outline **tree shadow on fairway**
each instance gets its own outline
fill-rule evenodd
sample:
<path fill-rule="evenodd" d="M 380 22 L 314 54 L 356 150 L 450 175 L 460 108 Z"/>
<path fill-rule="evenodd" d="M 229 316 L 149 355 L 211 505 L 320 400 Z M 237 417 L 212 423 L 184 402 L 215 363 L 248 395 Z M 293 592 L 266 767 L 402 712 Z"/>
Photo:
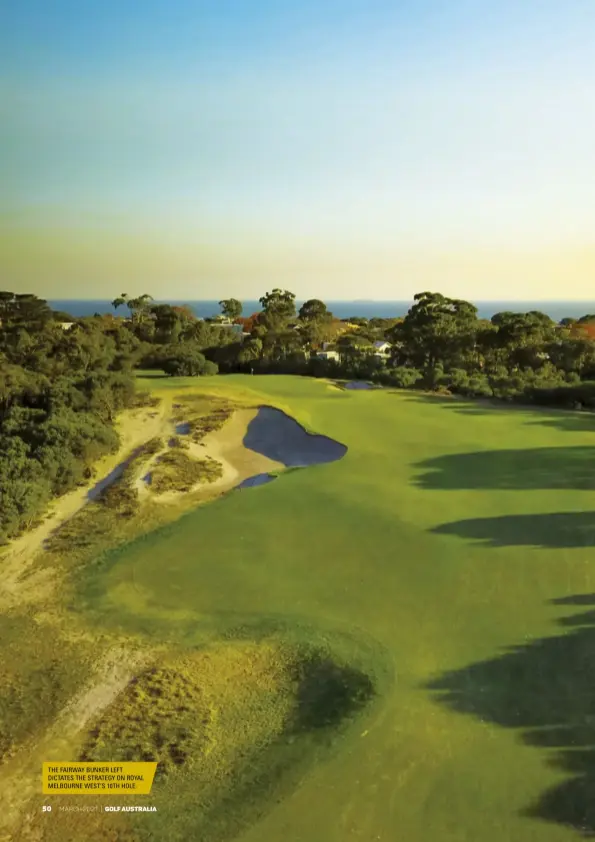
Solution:
<path fill-rule="evenodd" d="M 439 525 L 430 531 L 436 534 L 456 536 L 476 541 L 490 547 L 527 546 L 546 548 L 574 548 L 595 546 L 595 512 L 561 512 L 549 514 L 512 515 L 490 518 L 481 518 L 458 521 Z"/>
<path fill-rule="evenodd" d="M 480 398 L 473 400 L 454 395 L 447 397 L 431 394 L 408 396 L 404 399 L 409 402 L 429 403 L 458 414 L 478 416 L 494 415 L 498 411 L 509 414 L 514 411 L 535 416 L 525 424 L 545 426 L 565 432 L 593 432 L 595 428 L 595 413 L 590 411 L 584 411 L 573 409 L 557 409 L 525 403 L 514 403 L 494 398 Z M 394 395 L 403 393 L 392 389 Z"/>
<path fill-rule="evenodd" d="M 537 425 L 549 427 L 564 432 L 589 432 L 591 433 L 595 431 L 595 414 L 589 413 L 568 412 L 564 414 L 554 415 L 548 418 L 542 418 L 537 420 L 533 420 L 527 423 L 534 426 Z"/>
<path fill-rule="evenodd" d="M 340 665 L 327 656 L 315 654 L 297 665 L 294 675 L 298 685 L 295 715 L 292 727 L 297 731 L 308 731 L 337 726 L 356 715 L 377 694 L 373 682 L 367 674 L 346 664 Z"/>
<path fill-rule="evenodd" d="M 454 395 L 448 396 L 444 396 L 428 393 L 429 394 L 407 395 L 403 398 L 407 402 L 428 404 L 440 407 L 460 414 L 471 415 L 491 415 L 493 409 L 498 409 L 503 408 L 495 401 L 470 401 L 469 399 Z M 403 396 L 403 390 L 394 390 L 386 389 L 388 393 Z"/>
<path fill-rule="evenodd" d="M 491 450 L 442 456 L 417 463 L 413 467 L 426 472 L 414 479 L 414 484 L 424 489 L 504 489 L 508 490 L 567 489 L 595 489 L 595 447 L 585 446 L 572 447 L 496 450 Z"/>
<path fill-rule="evenodd" d="M 264 818 L 270 810 L 293 792 L 313 769 L 340 748 L 342 738 L 356 719 L 378 694 L 378 688 L 372 677 L 356 667 L 335 659 L 326 651 L 305 646 L 289 666 L 293 697 L 293 708 L 287 717 L 282 731 L 277 738 L 245 750 L 237 768 L 230 773 L 228 785 L 206 813 L 196 813 L 193 839 L 207 839 L 211 842 L 227 842 L 238 837 L 249 826 Z"/>
<path fill-rule="evenodd" d="M 591 611 L 560 620 L 559 624 L 574 629 L 561 636 L 546 638 L 513 648 L 499 656 L 441 676 L 425 687 L 436 694 L 436 700 L 458 713 L 464 713 L 506 728 L 518 728 L 525 745 L 546 749 L 547 764 L 568 774 L 570 778 L 548 790 L 523 812 L 524 816 L 568 826 L 588 837 L 595 837 L 595 683 L 593 679 L 593 654 L 595 650 L 595 611 Z M 595 605 L 595 594 L 551 601 L 555 604 Z"/>

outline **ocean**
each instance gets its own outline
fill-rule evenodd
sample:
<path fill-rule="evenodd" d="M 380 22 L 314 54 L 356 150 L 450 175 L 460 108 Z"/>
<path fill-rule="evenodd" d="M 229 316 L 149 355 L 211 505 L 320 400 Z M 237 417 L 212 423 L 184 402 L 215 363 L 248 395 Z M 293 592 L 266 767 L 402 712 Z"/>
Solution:
<path fill-rule="evenodd" d="M 475 301 L 479 317 L 490 319 L 495 313 L 504 311 L 525 312 L 536 310 L 545 313 L 557 322 L 564 318 L 573 317 L 578 318 L 589 313 L 595 312 L 595 301 Z M 337 317 L 343 319 L 356 316 L 368 318 L 376 317 L 383 318 L 404 316 L 412 305 L 413 301 L 390 301 L 354 300 L 352 301 L 326 301 L 328 309 Z M 115 312 L 109 300 L 67 299 L 69 300 L 47 300 L 51 307 L 68 313 L 74 317 L 111 313 L 127 314 L 127 310 L 124 306 Z M 155 302 L 176 305 L 188 305 L 197 316 L 205 318 L 220 313 L 219 303 L 214 300 L 170 300 L 166 302 Z M 243 315 L 249 315 L 261 309 L 258 300 L 248 300 L 243 302 Z M 297 301 L 298 310 L 303 302 Z"/>

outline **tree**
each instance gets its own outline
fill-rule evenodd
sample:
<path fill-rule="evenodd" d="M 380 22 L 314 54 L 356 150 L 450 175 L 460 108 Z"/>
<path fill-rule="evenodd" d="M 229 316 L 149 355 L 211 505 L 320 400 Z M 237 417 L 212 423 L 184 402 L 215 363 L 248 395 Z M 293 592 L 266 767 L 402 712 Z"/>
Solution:
<path fill-rule="evenodd" d="M 178 339 L 182 330 L 182 321 L 178 312 L 170 304 L 158 304 L 150 306 L 150 311 L 154 319 L 154 341 L 161 344 L 175 343 Z"/>
<path fill-rule="evenodd" d="M 255 336 L 254 339 L 260 339 L 262 343 L 262 356 L 267 359 L 273 361 L 280 361 L 300 353 L 305 356 L 303 349 L 303 340 L 299 333 L 293 329 L 280 328 L 276 330 L 268 330 L 261 337 Z"/>
<path fill-rule="evenodd" d="M 367 356 L 373 355 L 373 344 L 365 337 L 358 334 L 343 334 L 337 341 L 336 346 L 342 359 L 352 363 L 363 360 Z"/>
<path fill-rule="evenodd" d="M 439 364 L 445 368 L 458 366 L 474 352 L 477 329 L 477 308 L 470 303 L 462 300 L 448 298 L 438 293 L 424 292 L 415 295 L 413 305 L 402 322 L 396 324 L 387 334 L 387 339 L 398 347 L 401 361 L 423 370 L 433 379 L 432 371 Z"/>
<path fill-rule="evenodd" d="M 193 322 L 189 322 L 183 327 L 180 339 L 183 343 L 191 342 L 200 349 L 204 349 L 215 344 L 218 331 L 212 327 L 209 323 L 201 319 L 198 319 Z"/>
<path fill-rule="evenodd" d="M 492 318 L 492 324 L 498 329 L 493 341 L 495 346 L 503 351 L 510 372 L 526 368 L 538 369 L 547 358 L 546 345 L 554 340 L 556 335 L 556 326 L 549 316 L 538 311 L 532 311 L 525 313 L 506 312 L 496 313 Z"/>
<path fill-rule="evenodd" d="M 268 330 L 281 330 L 286 327 L 288 322 L 296 316 L 295 299 L 295 295 L 287 290 L 283 291 L 280 289 L 276 288 L 271 292 L 266 293 L 259 301 L 263 309 L 259 320 L 260 324 Z"/>
<path fill-rule="evenodd" d="M 334 317 L 323 302 L 317 299 L 310 299 L 303 304 L 299 312 L 299 317 L 301 324 L 299 328 L 304 344 L 314 348 L 320 347 L 321 344 L 331 339 L 336 333 L 336 329 L 334 326 Z"/>
<path fill-rule="evenodd" d="M 171 376 L 202 376 L 213 375 L 217 373 L 218 367 L 214 362 L 207 360 L 203 354 L 195 348 L 180 346 L 181 347 L 163 361 L 162 366 L 162 370 L 167 374 Z"/>
<path fill-rule="evenodd" d="M 118 447 L 118 436 L 113 423 L 118 410 L 132 403 L 135 393 L 130 367 L 138 341 L 125 326 L 100 318 L 77 319 L 77 330 L 64 332 L 46 304 L 33 296 L 19 296 L 8 293 L 2 296 L 3 326 L 0 334 L 0 540 L 16 536 L 39 516 L 51 497 L 68 491 L 90 476 L 93 461 Z"/>
<path fill-rule="evenodd" d="M 256 338 L 253 338 L 242 344 L 238 354 L 238 362 L 243 365 L 254 362 L 260 358 L 262 354 L 263 345 L 262 340 Z"/>
<path fill-rule="evenodd" d="M 134 326 L 145 322 L 150 311 L 150 304 L 153 300 L 152 296 L 147 293 L 135 298 L 131 298 L 125 293 L 124 293 L 112 301 L 112 306 L 116 309 L 125 304 L 128 308 L 130 312 L 131 323 Z"/>
<path fill-rule="evenodd" d="M 399 367 L 388 370 L 382 377 L 386 380 L 388 385 L 393 385 L 399 388 L 410 388 L 419 382 L 422 378 L 422 373 L 413 368 L 407 367 Z"/>
<path fill-rule="evenodd" d="M 4 334 L 14 333 L 24 329 L 30 332 L 42 330 L 47 323 L 51 321 L 53 316 L 52 311 L 46 301 L 28 293 L 20 294 L 2 290 L 0 294 L 0 332 Z"/>
<path fill-rule="evenodd" d="M 174 312 L 178 315 L 182 323 L 191 323 L 197 320 L 195 314 L 189 305 L 174 305 L 172 308 Z"/>
<path fill-rule="evenodd" d="M 258 320 L 259 313 L 254 313 L 247 317 L 238 317 L 235 321 L 236 323 L 241 325 L 245 333 L 251 333 L 254 327 Z"/>
<path fill-rule="evenodd" d="M 333 318 L 331 313 L 328 310 L 325 303 L 318 299 L 310 299 L 303 304 L 299 311 L 299 318 L 302 322 L 323 321 L 330 320 Z"/>
<path fill-rule="evenodd" d="M 546 346 L 549 359 L 554 366 L 561 371 L 568 373 L 576 373 L 582 376 L 587 372 L 595 370 L 595 343 L 589 338 L 570 335 L 553 342 Z"/>
<path fill-rule="evenodd" d="M 220 300 L 219 303 L 223 315 L 233 321 L 234 321 L 240 317 L 243 311 L 243 306 L 241 302 L 234 298 Z"/>

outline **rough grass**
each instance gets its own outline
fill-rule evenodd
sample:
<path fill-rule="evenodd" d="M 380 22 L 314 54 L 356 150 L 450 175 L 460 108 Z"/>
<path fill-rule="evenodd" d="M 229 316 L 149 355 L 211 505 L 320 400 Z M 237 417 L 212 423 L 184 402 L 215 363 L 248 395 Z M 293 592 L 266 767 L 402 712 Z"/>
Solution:
<path fill-rule="evenodd" d="M 231 416 L 236 406 L 234 402 L 214 396 L 184 394 L 177 398 L 173 406 L 175 414 L 174 419 L 177 424 L 189 424 L 189 437 L 193 442 L 198 443 L 209 433 L 217 431 L 222 428 L 225 423 Z"/>
<path fill-rule="evenodd" d="M 150 802 L 159 808 L 150 823 L 135 817 L 121 817 L 115 831 L 131 830 L 131 838 L 180 842 L 191 838 L 218 842 L 231 839 L 250 813 L 266 811 L 267 801 L 284 790 L 292 771 L 301 775 L 314 757 L 320 731 L 334 730 L 358 714 L 375 693 L 369 677 L 334 660 L 329 653 L 312 647 L 298 648 L 276 639 L 232 641 L 167 659 L 142 673 L 127 687 L 91 728 L 79 759 L 99 761 L 151 760 L 159 763 Z M 105 821 L 77 815 L 76 831 L 92 842 L 107 839 Z M 43 823 L 45 840 L 65 839 L 73 818 L 58 814 L 53 823 Z M 56 807 L 74 800 L 55 798 Z"/>
<path fill-rule="evenodd" d="M 160 398 L 149 391 L 136 391 L 132 407 L 136 408 L 155 407 L 160 404 Z"/>
<path fill-rule="evenodd" d="M 0 665 L 0 764 L 11 758 L 24 743 L 41 734 L 73 694 L 82 684 L 89 674 L 88 658 L 89 648 L 57 637 L 55 630 L 37 624 L 31 618 L 15 614 L 0 616 L 0 639 L 2 643 L 2 661 Z"/>
<path fill-rule="evenodd" d="M 211 483 L 220 478 L 223 473 L 222 464 L 211 458 L 197 459 L 193 458 L 186 453 L 183 447 L 176 447 L 160 456 L 151 473 L 151 482 L 149 487 L 153 493 L 159 494 L 169 491 L 189 492 L 199 483 Z"/>
<path fill-rule="evenodd" d="M 181 435 L 175 435 L 170 438 L 168 444 L 170 448 L 173 448 L 186 450 L 190 447 L 187 438 Z"/>
<path fill-rule="evenodd" d="M 150 668 L 134 679 L 104 714 L 89 735 L 80 757 L 84 761 L 111 762 L 116 758 L 122 761 L 158 761 L 156 780 L 167 776 L 175 768 L 193 760 L 206 750 L 207 728 L 211 717 L 196 671 L 181 664 L 172 666 L 165 665 Z"/>
<path fill-rule="evenodd" d="M 131 457 L 127 460 L 123 473 L 94 500 L 89 500 L 81 510 L 53 533 L 46 542 L 46 550 L 52 553 L 70 553 L 98 546 L 108 536 L 118 530 L 119 520 L 133 518 L 139 511 L 138 493 L 133 484 L 139 464 L 162 449 L 164 442 L 157 436 L 135 450 Z"/>

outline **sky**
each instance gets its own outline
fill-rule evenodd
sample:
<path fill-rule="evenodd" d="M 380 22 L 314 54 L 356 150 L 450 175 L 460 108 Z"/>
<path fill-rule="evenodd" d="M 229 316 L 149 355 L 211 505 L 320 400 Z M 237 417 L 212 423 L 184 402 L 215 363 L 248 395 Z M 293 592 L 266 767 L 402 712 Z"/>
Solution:
<path fill-rule="evenodd" d="M 286 0 L 21 0 L 0 5 L 0 268 L 3 288 L 55 298 L 108 298 L 122 292 L 186 299 L 253 298 L 276 286 L 292 289 L 300 298 L 403 300 L 426 288 L 473 300 L 591 299 L 595 275 L 595 3 L 590 0 Z"/>

